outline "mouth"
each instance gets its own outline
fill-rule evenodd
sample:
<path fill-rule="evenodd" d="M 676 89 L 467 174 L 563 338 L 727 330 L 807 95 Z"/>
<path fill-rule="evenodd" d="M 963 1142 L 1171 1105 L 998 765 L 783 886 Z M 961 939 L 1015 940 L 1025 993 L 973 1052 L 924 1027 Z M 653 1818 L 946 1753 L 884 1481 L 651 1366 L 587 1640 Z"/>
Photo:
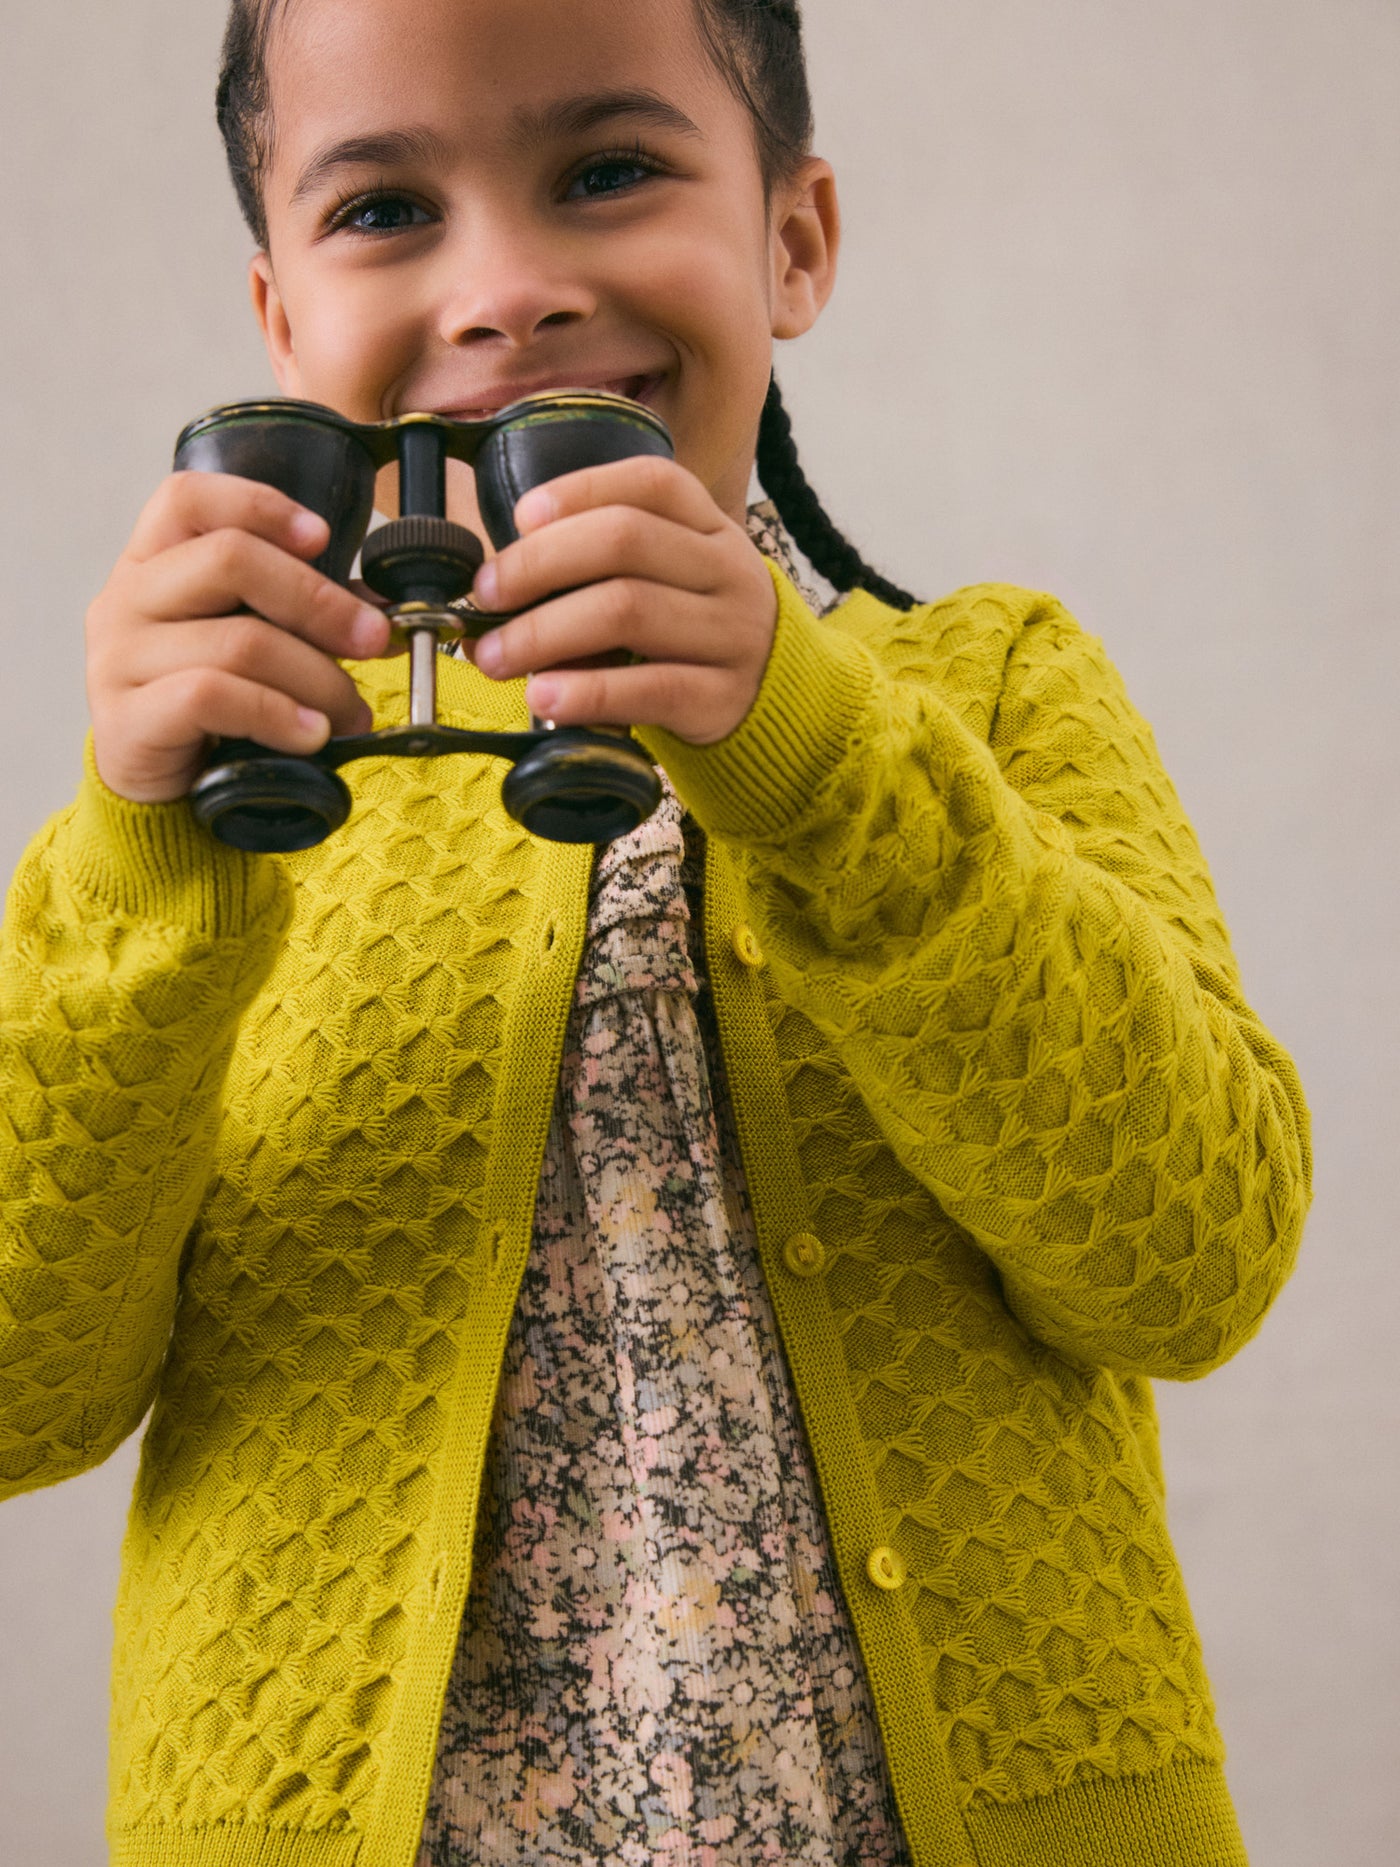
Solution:
<path fill-rule="evenodd" d="M 553 393 L 584 390 L 612 394 L 647 405 L 665 379 L 665 372 L 659 370 L 622 376 L 590 380 L 583 376 L 563 374 L 545 379 L 533 379 L 500 391 L 491 401 L 468 405 L 437 406 L 432 412 L 460 421 L 483 421 L 495 416 L 503 409 L 529 397 Z"/>

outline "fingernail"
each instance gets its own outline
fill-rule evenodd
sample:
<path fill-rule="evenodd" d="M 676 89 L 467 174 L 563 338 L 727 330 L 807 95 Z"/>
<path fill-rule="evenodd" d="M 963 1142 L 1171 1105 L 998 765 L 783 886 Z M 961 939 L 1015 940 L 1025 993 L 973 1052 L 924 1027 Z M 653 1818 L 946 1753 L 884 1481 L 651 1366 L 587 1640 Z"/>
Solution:
<path fill-rule="evenodd" d="M 498 579 L 494 561 L 488 561 L 483 564 L 476 574 L 473 585 L 473 596 L 484 608 L 491 609 L 496 606 L 498 589 Z"/>
<path fill-rule="evenodd" d="M 330 726 L 327 716 L 317 710 L 299 705 L 297 709 L 297 722 L 309 733 L 315 734 L 319 740 L 329 736 Z"/>
<path fill-rule="evenodd" d="M 503 652 L 499 630 L 485 634 L 479 638 L 475 646 L 473 658 L 478 668 L 484 673 L 493 675 L 500 671 L 503 659 Z"/>
<path fill-rule="evenodd" d="M 297 544 L 307 546 L 323 542 L 328 535 L 329 529 L 327 523 L 320 515 L 307 511 L 301 511 L 291 520 L 291 529 L 292 535 Z"/>
<path fill-rule="evenodd" d="M 557 502 L 547 487 L 537 487 L 526 493 L 516 505 L 514 515 L 517 529 L 522 530 L 551 521 L 557 515 Z"/>
<path fill-rule="evenodd" d="M 543 677 L 530 680 L 526 688 L 526 703 L 531 713 L 537 718 L 552 722 L 552 716 L 560 695 L 560 688 L 556 681 Z"/>
<path fill-rule="evenodd" d="M 356 615 L 349 632 L 351 648 L 356 655 L 367 656 L 377 654 L 384 644 L 387 636 L 386 620 L 380 612 L 368 606 L 362 606 Z"/>

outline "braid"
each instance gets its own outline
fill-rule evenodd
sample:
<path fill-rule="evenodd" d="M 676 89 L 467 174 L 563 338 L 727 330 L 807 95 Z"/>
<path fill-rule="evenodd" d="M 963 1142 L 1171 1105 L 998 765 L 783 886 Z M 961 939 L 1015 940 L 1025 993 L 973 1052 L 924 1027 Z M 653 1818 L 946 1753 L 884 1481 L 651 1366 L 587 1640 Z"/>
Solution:
<path fill-rule="evenodd" d="M 799 463 L 789 419 L 775 377 L 770 382 L 760 424 L 756 463 L 758 474 L 791 537 L 813 566 L 834 588 L 843 593 L 859 587 L 896 608 L 909 611 L 919 600 L 876 573 L 832 522 L 808 482 Z"/>

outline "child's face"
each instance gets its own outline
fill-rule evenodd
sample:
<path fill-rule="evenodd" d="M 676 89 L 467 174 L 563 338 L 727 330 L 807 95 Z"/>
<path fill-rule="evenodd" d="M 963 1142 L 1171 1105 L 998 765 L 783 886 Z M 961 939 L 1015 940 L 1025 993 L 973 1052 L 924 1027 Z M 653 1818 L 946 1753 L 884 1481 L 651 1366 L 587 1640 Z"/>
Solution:
<path fill-rule="evenodd" d="M 264 190 L 270 250 L 253 261 L 253 295 L 281 388 L 368 421 L 423 408 L 471 417 L 538 388 L 603 386 L 648 402 L 671 424 L 679 456 L 731 516 L 742 518 L 774 336 L 797 336 L 813 322 L 831 287 L 839 226 L 831 170 L 816 158 L 765 201 L 751 119 L 707 56 L 689 0 L 287 0 L 268 51 L 274 143 Z M 453 482 L 454 511 L 470 518 L 462 483 Z"/>

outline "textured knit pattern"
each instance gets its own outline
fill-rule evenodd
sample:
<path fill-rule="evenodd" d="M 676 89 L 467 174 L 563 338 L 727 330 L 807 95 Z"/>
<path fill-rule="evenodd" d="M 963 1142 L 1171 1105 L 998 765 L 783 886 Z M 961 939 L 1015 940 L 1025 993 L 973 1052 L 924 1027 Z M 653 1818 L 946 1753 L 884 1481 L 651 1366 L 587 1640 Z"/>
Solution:
<path fill-rule="evenodd" d="M 730 738 L 704 749 L 643 733 L 708 837 L 706 954 L 763 1269 L 815 1463 L 843 1590 L 865 1661 L 902 1822 L 916 1867 L 1072 1860 L 1075 1835 L 1102 1836 L 1104 1857 L 1179 1867 L 1241 1861 L 1198 1651 L 1165 1530 L 1146 1376 L 1199 1377 L 1249 1340 L 1295 1257 L 1310 1186 L 1306 1111 L 1292 1064 L 1245 1004 L 1202 860 L 1150 740 L 1101 650 L 1048 598 L 984 587 L 902 616 L 859 594 L 819 620 L 775 572 L 780 620 L 761 695 Z M 181 806 L 125 806 L 93 779 L 24 860 L 5 927 L 0 1075 L 0 1477 L 9 1490 L 49 1483 L 100 1460 L 155 1400 L 128 1534 L 117 1620 L 113 1834 L 125 1867 L 412 1867 L 467 1584 L 492 1403 L 521 1274 L 586 917 L 588 854 L 533 843 L 501 812 L 497 763 L 362 763 L 351 822 L 321 848 L 281 862 L 215 849 Z M 444 662 L 444 713 L 458 724 L 518 724 L 523 694 Z M 399 716 L 402 670 L 362 671 L 380 714 Z"/>
<path fill-rule="evenodd" d="M 739 1161 L 720 1141 L 689 941 L 680 807 L 669 785 L 653 818 L 601 853 L 527 1264 L 505 1354 L 468 1606 L 448 1693 L 419 1867 L 488 1859 L 500 1867 L 644 1867 L 654 1859 L 700 1867 L 746 1867 L 757 1861 L 884 1867 L 906 1860 L 859 1652 L 846 1616 L 765 1290 Z"/>

